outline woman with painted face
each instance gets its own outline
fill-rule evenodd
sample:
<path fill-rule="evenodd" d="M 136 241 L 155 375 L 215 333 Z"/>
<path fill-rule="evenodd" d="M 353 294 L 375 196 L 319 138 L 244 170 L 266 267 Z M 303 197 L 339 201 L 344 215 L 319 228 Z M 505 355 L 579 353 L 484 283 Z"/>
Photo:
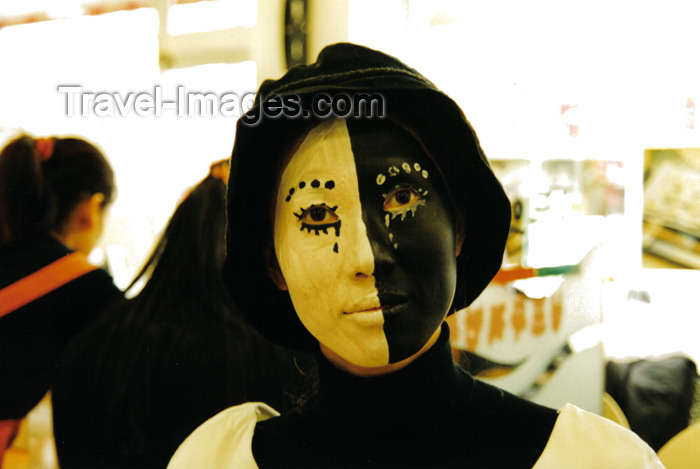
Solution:
<path fill-rule="evenodd" d="M 0 358 L 0 375 L 3 384 L 0 388 L 0 457 L 17 432 L 19 420 L 39 402 L 54 382 L 58 360 L 71 339 L 88 325 L 107 304 L 122 296 L 108 273 L 88 263 L 86 258 L 101 236 L 107 211 L 115 193 L 114 173 L 103 153 L 92 144 L 78 138 L 34 138 L 25 134 L 9 142 L 0 153 Z"/>
<path fill-rule="evenodd" d="M 540 406 L 474 379 L 453 363 L 445 316 L 473 302 L 499 269 L 510 223 L 510 206 L 481 149 L 471 126 L 455 103 L 414 70 L 386 55 L 351 43 L 326 47 L 313 66 L 293 68 L 279 80 L 263 83 L 250 119 L 239 121 L 228 194 L 228 215 L 238 222 L 227 234 L 228 246 L 225 280 L 246 316 L 263 334 L 286 346 L 315 352 L 319 360 L 319 388 L 315 399 L 303 410 L 279 415 L 271 408 L 257 402 L 228 409 L 201 426 L 183 443 L 170 462 L 172 469 L 200 466 L 229 468 L 326 467 L 624 468 L 662 468 L 652 450 L 630 432 L 606 420 L 569 405 L 558 411 Z M 372 116 L 368 109 L 350 117 L 321 119 L 265 118 L 265 102 L 280 97 L 293 97 L 308 111 L 318 96 L 381 95 L 384 117 Z"/>

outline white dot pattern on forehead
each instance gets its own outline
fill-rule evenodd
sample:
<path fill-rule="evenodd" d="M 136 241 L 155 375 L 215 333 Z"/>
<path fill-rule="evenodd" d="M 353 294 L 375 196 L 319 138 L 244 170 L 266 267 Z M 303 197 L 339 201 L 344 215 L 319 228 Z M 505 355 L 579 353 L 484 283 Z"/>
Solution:
<path fill-rule="evenodd" d="M 395 166 L 391 166 L 388 170 L 389 176 L 395 176 L 399 174 L 400 170 Z"/>
<path fill-rule="evenodd" d="M 382 185 L 386 180 L 386 176 L 382 173 L 381 173 L 377 175 L 376 181 L 377 185 Z"/>
<path fill-rule="evenodd" d="M 403 170 L 407 173 L 409 173 L 411 172 L 411 168 L 409 164 L 405 162 L 402 165 Z"/>
<path fill-rule="evenodd" d="M 414 165 L 415 170 L 417 171 L 421 171 L 421 167 L 419 163 L 416 162 Z"/>

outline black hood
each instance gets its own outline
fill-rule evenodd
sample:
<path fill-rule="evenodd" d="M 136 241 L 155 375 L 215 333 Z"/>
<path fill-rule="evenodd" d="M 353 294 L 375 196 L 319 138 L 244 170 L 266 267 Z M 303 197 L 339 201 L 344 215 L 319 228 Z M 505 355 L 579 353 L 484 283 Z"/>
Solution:
<path fill-rule="evenodd" d="M 292 68 L 281 79 L 265 81 L 258 90 L 254 107 L 239 120 L 232 156 L 228 196 L 227 258 L 224 270 L 224 280 L 234 301 L 258 330 L 273 341 L 302 350 L 311 350 L 318 344 L 297 318 L 288 293 L 277 289 L 267 275 L 265 252 L 273 253 L 271 208 L 281 160 L 302 135 L 318 123 L 317 119 L 283 116 L 272 118 L 262 113 L 266 103 L 286 97 L 298 99 L 303 109 L 311 109 L 310 103 L 320 92 L 328 95 L 365 93 L 382 95 L 384 116 L 410 131 L 424 147 L 444 177 L 455 207 L 463 216 L 466 236 L 457 263 L 457 286 L 452 312 L 467 306 L 476 299 L 500 268 L 510 224 L 510 204 L 500 184 L 494 175 L 472 128 L 457 104 L 416 71 L 391 56 L 365 47 L 343 43 L 324 47 L 314 64 Z"/>

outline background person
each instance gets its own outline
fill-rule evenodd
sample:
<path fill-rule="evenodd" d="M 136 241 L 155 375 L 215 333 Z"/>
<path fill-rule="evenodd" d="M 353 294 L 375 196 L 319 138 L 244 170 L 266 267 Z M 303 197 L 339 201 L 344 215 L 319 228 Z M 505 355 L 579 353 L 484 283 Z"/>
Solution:
<path fill-rule="evenodd" d="M 0 375 L 4 384 L 0 387 L 0 442 L 0 453 L 9 445 L 18 428 L 18 423 L 44 396 L 55 379 L 57 362 L 70 340 L 91 322 L 104 306 L 121 295 L 107 272 L 89 265 L 85 257 L 95 246 L 102 233 L 107 210 L 115 195 L 115 185 L 113 172 L 106 158 L 94 145 L 78 138 L 50 138 L 38 139 L 22 135 L 8 143 L 0 153 L 0 299 Z"/>
<path fill-rule="evenodd" d="M 313 358 L 300 353 L 294 354 L 263 339 L 237 312 L 223 286 L 221 272 L 224 259 L 225 198 L 228 161 L 212 165 L 211 174 L 190 191 L 178 206 L 147 262 L 132 284 L 146 282 L 139 294 L 113 307 L 75 340 L 67 352 L 52 393 L 56 444 L 61 468 L 162 468 L 185 437 L 204 421 L 227 407 L 251 400 L 270 402 L 282 409 L 292 408 L 305 390 L 307 376 L 299 370 L 313 371 Z M 231 219 L 230 223 L 245 228 L 247 221 Z"/>

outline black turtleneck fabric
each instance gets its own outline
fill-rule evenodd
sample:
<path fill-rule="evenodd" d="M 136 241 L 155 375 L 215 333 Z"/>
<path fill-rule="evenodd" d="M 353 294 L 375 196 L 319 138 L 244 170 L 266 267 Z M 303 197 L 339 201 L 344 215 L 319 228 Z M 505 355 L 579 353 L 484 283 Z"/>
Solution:
<path fill-rule="evenodd" d="M 395 468 L 531 468 L 540 456 L 551 434 L 557 415 L 556 410 L 534 404 L 475 379 L 457 367 L 453 361 L 449 341 L 449 329 L 444 323 L 439 340 L 432 348 L 408 366 L 396 372 L 378 377 L 362 378 L 341 371 L 324 359 L 319 360 L 319 394 L 306 411 L 289 413 L 257 424 L 253 439 L 253 454 L 260 468 Z"/>

